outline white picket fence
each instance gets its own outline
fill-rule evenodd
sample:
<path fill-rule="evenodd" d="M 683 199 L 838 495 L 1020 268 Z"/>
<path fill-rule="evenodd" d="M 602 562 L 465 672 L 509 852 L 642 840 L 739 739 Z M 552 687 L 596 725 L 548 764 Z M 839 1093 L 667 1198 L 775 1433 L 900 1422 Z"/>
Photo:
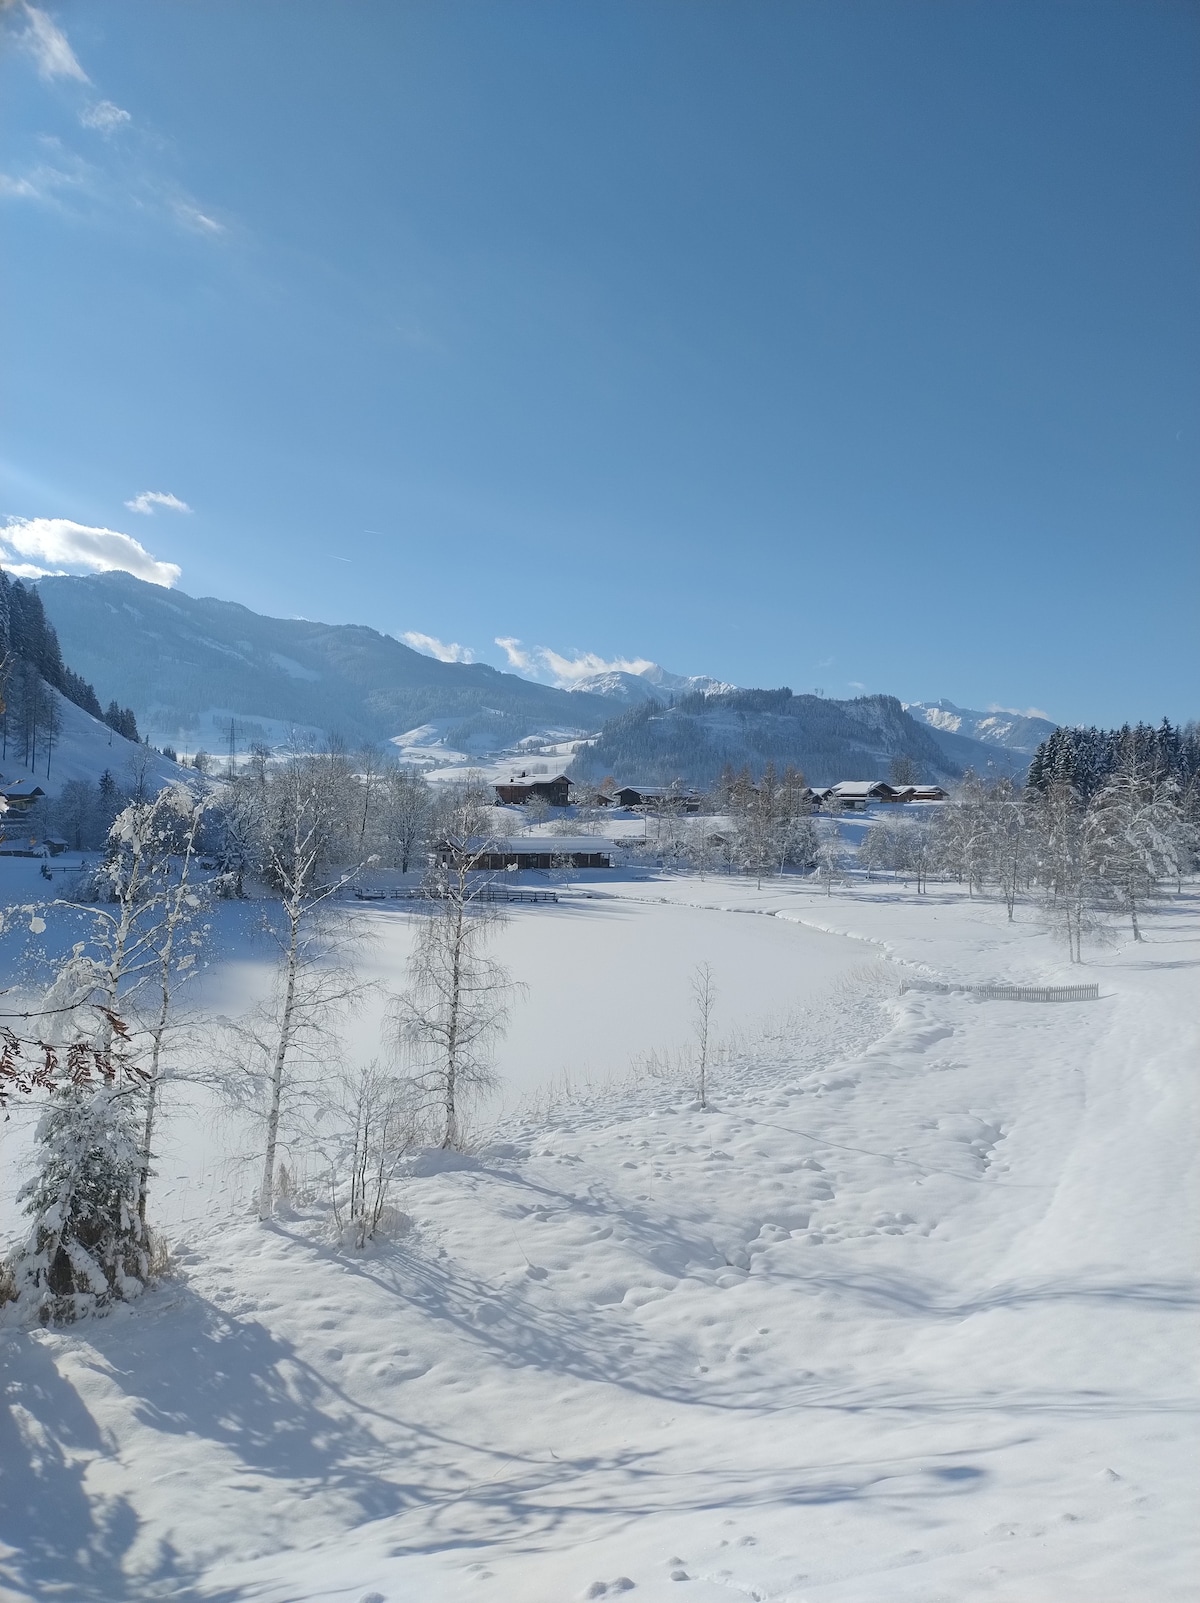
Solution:
<path fill-rule="evenodd" d="M 939 994 L 966 993 L 988 999 L 1010 1000 L 1028 1002 L 1062 1002 L 1099 999 L 1099 983 L 1088 983 L 1064 986 L 1019 986 L 994 984 L 974 985 L 913 979 L 902 981 L 900 989 L 902 994 L 908 991 L 934 992 Z"/>

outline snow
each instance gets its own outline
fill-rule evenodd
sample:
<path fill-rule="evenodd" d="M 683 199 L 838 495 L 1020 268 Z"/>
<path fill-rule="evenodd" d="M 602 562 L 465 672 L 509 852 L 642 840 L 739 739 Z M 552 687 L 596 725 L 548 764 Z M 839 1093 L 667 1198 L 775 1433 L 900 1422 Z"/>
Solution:
<path fill-rule="evenodd" d="M 981 1599 L 1039 1603 L 1189 1599 L 1195 1596 L 1197 1087 L 1200 900 L 1190 891 L 1154 920 L 1150 940 L 1093 956 L 1100 1001 L 1047 1007 L 899 990 L 902 975 L 1054 983 L 1078 976 L 1027 915 L 941 887 L 922 897 L 864 882 L 828 897 L 801 884 L 623 873 L 581 877 L 556 907 L 517 909 L 496 951 L 529 985 L 500 1062 L 510 1087 L 470 1155 L 422 1154 L 400 1186 L 395 1237 L 360 1257 L 337 1247 L 320 1206 L 302 1201 L 268 1227 L 237 1211 L 236 1130 L 178 1103 L 161 1188 L 189 1182 L 194 1200 L 171 1230 L 177 1275 L 132 1307 L 66 1332 L 0 1330 L 8 1409 L 0 1418 L 0 1597 L 183 1598 L 282 1603 L 489 1599 L 544 1603 L 584 1597 L 847 1603 Z M 705 1112 L 678 1075 L 630 1071 L 631 1057 L 683 1045 L 689 968 L 706 957 L 717 971 L 719 1025 L 729 1038 Z M 231 910 L 225 958 L 202 983 L 232 1010 L 260 983 L 247 910 Z M 403 910 L 371 905 L 355 913 L 378 936 L 361 961 L 394 983 L 412 925 Z M 22 1132 L 6 1126 L 0 1153 L 11 1163 Z M 5 894 L 27 900 L 17 861 Z"/>
<path fill-rule="evenodd" d="M 119 786 L 133 788 L 135 773 L 144 770 L 146 782 L 157 788 L 181 777 L 176 765 L 151 748 L 131 742 L 60 695 L 61 732 L 55 738 L 50 755 L 50 774 L 46 774 L 46 752 L 39 748 L 35 771 L 21 764 L 20 751 L 10 739 L 7 755 L 0 761 L 0 772 L 6 780 L 32 780 L 50 796 L 57 796 L 68 781 L 81 779 L 93 784 L 107 768 Z"/>

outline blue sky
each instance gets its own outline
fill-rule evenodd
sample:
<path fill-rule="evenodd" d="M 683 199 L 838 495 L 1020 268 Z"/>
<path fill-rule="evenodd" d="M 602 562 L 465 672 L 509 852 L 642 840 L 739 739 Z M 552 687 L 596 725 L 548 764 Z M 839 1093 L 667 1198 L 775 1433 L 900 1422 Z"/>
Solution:
<path fill-rule="evenodd" d="M 673 0 L 405 4 L 403 0 L 84 0 L 0 11 L 0 209 L 4 358 L 0 498 L 9 567 L 85 572 L 109 564 L 266 610 L 425 636 L 498 665 L 569 680 L 573 659 L 645 660 L 738 682 L 1039 708 L 1070 722 L 1200 714 L 1200 10 L 1190 3 Z"/>

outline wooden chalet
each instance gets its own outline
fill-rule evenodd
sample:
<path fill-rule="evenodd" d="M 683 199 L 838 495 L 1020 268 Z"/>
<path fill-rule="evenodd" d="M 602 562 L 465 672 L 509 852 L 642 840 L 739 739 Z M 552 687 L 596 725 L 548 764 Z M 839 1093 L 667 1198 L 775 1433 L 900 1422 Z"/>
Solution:
<path fill-rule="evenodd" d="M 939 802 L 947 799 L 947 793 L 943 788 L 937 785 L 909 785 L 897 788 L 894 800 L 901 803 L 918 802 Z"/>
<path fill-rule="evenodd" d="M 44 790 L 32 780 L 0 781 L 0 795 L 9 810 L 23 813 L 28 811 L 40 799 L 45 795 Z"/>
<path fill-rule="evenodd" d="M 615 805 L 630 809 L 659 809 L 672 805 L 685 813 L 696 813 L 700 811 L 702 796 L 697 793 L 683 790 L 676 786 L 625 786 L 616 790 L 613 800 Z"/>
<path fill-rule="evenodd" d="M 872 803 L 884 803 L 896 800 L 895 788 L 883 781 L 842 781 L 830 787 L 826 794 L 826 800 L 835 795 L 843 807 L 849 810 L 862 810 Z"/>
<path fill-rule="evenodd" d="M 573 783 L 566 775 L 559 775 L 552 778 L 533 778 L 525 772 L 512 777 L 507 783 L 495 783 L 497 804 L 510 805 L 526 805 L 535 799 L 540 799 L 555 807 L 565 807 L 570 805 L 570 793 Z"/>
<path fill-rule="evenodd" d="M 613 865 L 611 843 L 592 837 L 568 837 L 541 836 L 520 838 L 509 842 L 492 840 L 445 841 L 437 851 L 442 865 L 458 867 L 464 863 L 469 869 L 484 872 L 516 872 L 565 868 L 610 869 Z"/>

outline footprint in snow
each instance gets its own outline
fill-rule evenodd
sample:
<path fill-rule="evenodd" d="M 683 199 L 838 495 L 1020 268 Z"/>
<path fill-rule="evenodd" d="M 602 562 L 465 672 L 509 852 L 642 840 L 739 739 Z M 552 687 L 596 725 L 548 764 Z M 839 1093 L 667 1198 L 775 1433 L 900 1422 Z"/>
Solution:
<path fill-rule="evenodd" d="M 621 1576 L 610 1582 L 599 1580 L 592 1582 L 583 1595 L 585 1599 L 593 1599 L 621 1593 L 634 1589 L 635 1583 L 628 1576 Z"/>

